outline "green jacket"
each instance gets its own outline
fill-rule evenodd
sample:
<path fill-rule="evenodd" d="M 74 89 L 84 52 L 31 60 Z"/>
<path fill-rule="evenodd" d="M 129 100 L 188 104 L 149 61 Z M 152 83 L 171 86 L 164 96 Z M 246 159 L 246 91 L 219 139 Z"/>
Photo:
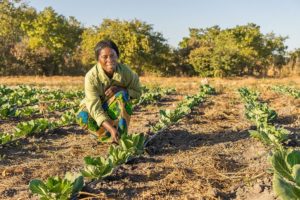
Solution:
<path fill-rule="evenodd" d="M 138 99 L 141 95 L 141 89 L 138 75 L 131 70 L 130 68 L 125 65 L 121 64 L 117 64 L 116 71 L 111 79 L 106 75 L 102 68 L 100 64 L 98 63 L 91 69 L 87 73 L 85 77 L 85 99 L 81 102 L 81 106 L 85 106 L 86 109 L 92 118 L 96 121 L 98 126 L 100 127 L 104 121 L 110 119 L 102 107 L 103 102 L 109 99 L 105 95 L 105 91 L 111 86 L 120 86 L 126 88 L 131 99 Z"/>

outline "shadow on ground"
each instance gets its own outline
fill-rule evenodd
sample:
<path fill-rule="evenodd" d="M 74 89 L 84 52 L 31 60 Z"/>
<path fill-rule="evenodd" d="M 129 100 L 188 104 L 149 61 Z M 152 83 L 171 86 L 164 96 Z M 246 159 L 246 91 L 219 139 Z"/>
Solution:
<path fill-rule="evenodd" d="M 149 143 L 146 151 L 151 155 L 160 155 L 172 153 L 175 153 L 179 151 L 185 151 L 195 147 L 202 146 L 210 146 L 221 143 L 234 142 L 248 138 L 249 136 L 248 130 L 240 131 L 236 131 L 218 132 L 206 134 L 201 133 L 191 133 L 187 131 L 183 130 L 168 130 L 161 133 L 152 140 Z"/>

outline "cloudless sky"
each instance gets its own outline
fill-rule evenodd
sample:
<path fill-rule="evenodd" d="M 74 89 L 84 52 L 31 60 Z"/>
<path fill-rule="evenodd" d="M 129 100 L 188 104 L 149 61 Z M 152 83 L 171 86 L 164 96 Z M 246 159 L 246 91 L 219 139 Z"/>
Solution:
<path fill-rule="evenodd" d="M 286 36 L 290 37 L 286 41 L 290 51 L 300 47 L 300 0 L 205 0 L 111 0 L 27 0 L 28 4 L 40 11 L 49 6 L 53 7 L 56 12 L 67 17 L 72 15 L 86 27 L 91 26 L 99 26 L 104 18 L 126 20 L 137 19 L 153 25 L 153 30 L 157 32 L 161 32 L 171 46 L 177 47 L 182 38 L 189 35 L 189 28 L 205 28 L 218 25 L 222 28 L 231 28 L 237 25 L 245 25 L 251 22 L 260 26 L 262 33 L 266 34 L 273 31 L 277 35 Z"/>

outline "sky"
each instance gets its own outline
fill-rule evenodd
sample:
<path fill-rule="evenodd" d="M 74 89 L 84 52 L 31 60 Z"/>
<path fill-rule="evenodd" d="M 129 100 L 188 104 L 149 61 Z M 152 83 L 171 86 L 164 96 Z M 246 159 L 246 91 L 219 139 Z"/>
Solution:
<path fill-rule="evenodd" d="M 245 25 L 248 23 L 254 23 L 260 26 L 263 34 L 273 32 L 278 36 L 289 36 L 285 43 L 288 47 L 288 50 L 293 50 L 300 47 L 300 0 L 205 0 L 110 0 L 26 0 L 28 4 L 40 11 L 50 5 L 57 13 L 67 17 L 73 16 L 78 20 L 86 27 L 95 26 L 99 26 L 105 18 L 113 19 L 128 20 L 138 19 L 152 25 L 154 32 L 161 32 L 171 46 L 177 47 L 182 38 L 189 36 L 189 28 L 207 28 L 218 24 L 222 29 L 235 27 L 237 25 Z"/>

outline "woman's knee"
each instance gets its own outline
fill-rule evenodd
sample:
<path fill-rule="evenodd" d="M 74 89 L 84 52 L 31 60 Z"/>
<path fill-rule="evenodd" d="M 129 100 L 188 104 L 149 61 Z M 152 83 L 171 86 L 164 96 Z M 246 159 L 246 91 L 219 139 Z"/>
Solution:
<path fill-rule="evenodd" d="M 130 101 L 129 100 L 129 96 L 127 91 L 123 90 L 120 91 L 115 94 L 115 97 L 122 97 L 122 99 L 126 102 Z"/>

